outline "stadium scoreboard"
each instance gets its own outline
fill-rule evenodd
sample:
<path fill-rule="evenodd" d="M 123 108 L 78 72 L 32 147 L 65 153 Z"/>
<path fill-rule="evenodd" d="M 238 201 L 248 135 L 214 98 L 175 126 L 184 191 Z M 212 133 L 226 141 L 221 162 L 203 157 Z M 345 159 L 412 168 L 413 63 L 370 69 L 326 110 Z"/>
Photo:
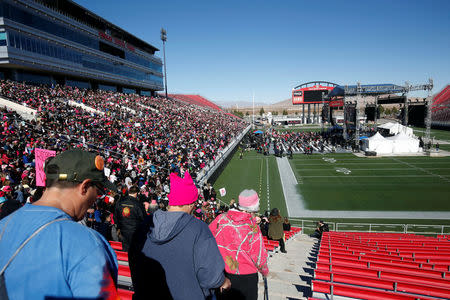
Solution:
<path fill-rule="evenodd" d="M 297 87 L 292 90 L 292 104 L 296 105 L 297 104 L 309 104 L 322 103 L 322 99 L 327 96 L 330 91 L 334 89 L 335 85 L 327 83 L 321 84 L 322 83 L 317 83 L 313 85 L 309 84 L 305 84 Z"/>

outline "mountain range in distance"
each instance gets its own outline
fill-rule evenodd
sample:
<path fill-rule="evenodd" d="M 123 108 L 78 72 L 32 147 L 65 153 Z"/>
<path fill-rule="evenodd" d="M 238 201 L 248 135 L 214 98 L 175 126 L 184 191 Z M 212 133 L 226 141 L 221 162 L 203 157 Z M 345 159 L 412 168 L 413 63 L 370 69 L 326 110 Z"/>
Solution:
<path fill-rule="evenodd" d="M 253 105 L 251 101 L 233 101 L 229 102 L 223 101 L 217 101 L 219 102 L 215 102 L 215 103 L 223 108 L 232 108 L 230 109 L 237 108 L 251 108 Z M 285 99 L 287 100 L 280 101 L 272 104 L 268 103 L 259 102 L 255 102 L 255 107 L 284 107 L 288 107 L 293 106 L 292 104 L 292 100 L 290 99 Z"/>

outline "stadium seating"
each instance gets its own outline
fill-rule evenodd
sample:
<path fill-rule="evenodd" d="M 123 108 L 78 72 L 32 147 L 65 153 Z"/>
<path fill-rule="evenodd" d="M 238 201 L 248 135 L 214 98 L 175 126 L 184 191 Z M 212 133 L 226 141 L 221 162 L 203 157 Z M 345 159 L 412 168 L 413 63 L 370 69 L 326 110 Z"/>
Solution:
<path fill-rule="evenodd" d="M 219 106 L 203 97 L 199 95 L 194 95 L 174 94 L 169 94 L 168 96 L 174 99 L 176 99 L 182 101 L 186 103 L 197 105 L 203 107 L 210 108 L 218 111 L 222 111 L 222 110 Z M 233 117 L 235 115 L 229 114 Z"/>
<path fill-rule="evenodd" d="M 131 300 L 132 298 L 132 296 L 134 292 L 129 290 L 122 289 L 118 289 L 118 294 L 121 300 Z"/>
<path fill-rule="evenodd" d="M 312 285 L 314 296 L 325 294 L 365 299 L 450 299 L 450 241 L 443 236 L 435 237 L 428 237 L 412 234 L 337 232 L 325 232 L 322 237 Z"/>
<path fill-rule="evenodd" d="M 263 239 L 265 247 L 267 251 L 272 252 L 277 251 L 279 246 L 279 242 L 277 241 L 270 240 L 265 236 L 263 236 Z M 302 228 L 295 227 L 291 227 L 291 230 L 289 231 L 284 231 L 286 241 L 293 237 L 302 230 L 300 229 Z"/>
<path fill-rule="evenodd" d="M 448 85 L 436 95 L 433 100 L 432 111 L 432 124 L 438 126 L 446 126 L 446 127 L 450 126 L 450 85 Z"/>

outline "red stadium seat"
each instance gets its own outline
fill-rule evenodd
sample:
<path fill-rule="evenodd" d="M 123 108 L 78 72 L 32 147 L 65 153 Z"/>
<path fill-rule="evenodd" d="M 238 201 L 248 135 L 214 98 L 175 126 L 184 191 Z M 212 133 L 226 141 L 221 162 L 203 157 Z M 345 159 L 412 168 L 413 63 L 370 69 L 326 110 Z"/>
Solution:
<path fill-rule="evenodd" d="M 122 243 L 120 242 L 113 241 L 109 241 L 109 242 L 111 246 L 114 250 L 118 250 L 121 251 L 122 249 Z"/>
<path fill-rule="evenodd" d="M 132 295 L 133 297 L 134 292 L 132 291 L 121 289 L 117 289 L 119 297 L 122 300 L 132 300 Z"/>
<path fill-rule="evenodd" d="M 341 232 L 325 232 L 322 237 L 315 271 L 314 292 L 332 293 L 336 295 L 359 298 L 365 292 L 368 296 L 363 299 L 426 299 L 431 296 L 433 297 L 450 298 L 450 264 L 449 241 L 441 238 L 429 237 L 411 234 L 400 234 Z"/>
<path fill-rule="evenodd" d="M 117 257 L 117 260 L 122 261 L 124 261 L 128 262 L 128 253 L 126 252 L 116 250 L 115 252 Z"/>
<path fill-rule="evenodd" d="M 437 299 L 421 295 L 417 295 L 409 293 L 402 293 L 389 291 L 378 289 L 364 287 L 353 285 L 342 284 L 312 280 L 312 288 L 313 292 L 317 292 L 360 299 L 375 300 L 385 299 L 400 300 L 415 300 L 419 299 L 424 300 Z"/>
<path fill-rule="evenodd" d="M 131 277 L 131 275 L 130 268 L 128 266 L 124 265 L 119 265 L 118 271 L 118 275 L 126 277 Z"/>

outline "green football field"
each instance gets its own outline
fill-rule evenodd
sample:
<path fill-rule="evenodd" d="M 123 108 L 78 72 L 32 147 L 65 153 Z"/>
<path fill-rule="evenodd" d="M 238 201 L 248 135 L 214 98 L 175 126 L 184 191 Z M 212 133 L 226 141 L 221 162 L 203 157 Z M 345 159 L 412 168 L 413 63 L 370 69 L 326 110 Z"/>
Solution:
<path fill-rule="evenodd" d="M 260 212 L 263 213 L 266 209 L 277 207 L 284 216 L 287 212 L 278 169 L 274 156 L 265 156 L 254 151 L 244 153 L 244 157 L 241 161 L 237 151 L 231 160 L 214 184 L 215 191 L 225 187 L 227 194 L 219 199 L 228 204 L 233 197 L 237 201 L 239 193 L 245 189 L 253 189 L 258 192 L 260 199 Z"/>
<path fill-rule="evenodd" d="M 446 130 L 431 129 L 430 132 L 430 137 L 436 139 L 445 141 L 450 142 L 450 131 Z M 425 135 L 426 130 L 425 128 L 417 127 L 412 127 L 414 131 L 414 134 L 419 137 L 420 136 L 424 137 Z"/>
<path fill-rule="evenodd" d="M 367 210 L 422 211 L 450 211 L 450 157 L 439 158 L 421 157 L 369 158 L 359 158 L 351 154 L 303 155 L 298 153 L 290 163 L 299 183 L 297 187 L 304 200 L 307 209 L 316 210 Z M 219 199 L 228 204 L 232 198 L 236 199 L 242 190 L 251 188 L 257 191 L 261 200 L 261 212 L 275 207 L 279 208 L 283 215 L 287 215 L 286 207 L 277 165 L 274 156 L 264 156 L 253 151 L 245 153 L 243 160 L 236 153 L 214 184 L 215 189 L 226 188 L 227 194 Z"/>
<path fill-rule="evenodd" d="M 299 184 L 297 189 L 303 197 L 307 209 L 316 210 L 362 210 L 369 211 L 373 210 L 414 211 L 450 211 L 450 157 L 437 158 L 425 157 L 405 157 L 375 158 L 357 157 L 352 154 L 329 154 L 325 155 L 296 155 L 290 163 Z"/>
<path fill-rule="evenodd" d="M 357 210 L 430 211 L 450 211 L 450 157 L 420 157 L 360 158 L 350 154 L 307 155 L 299 154 L 289 161 L 299 184 L 297 187 L 305 202 L 305 208 L 312 210 Z M 256 190 L 260 196 L 262 212 L 268 208 L 276 207 L 286 214 L 286 208 L 277 166 L 274 156 L 264 156 L 253 151 L 246 153 L 241 161 L 236 153 L 214 184 L 216 190 L 225 187 L 228 194 L 220 199 L 226 203 L 238 196 L 243 189 L 250 188 Z"/>
<path fill-rule="evenodd" d="M 318 154 L 310 155 L 296 154 L 293 160 L 289 161 L 299 184 L 296 189 L 302 197 L 306 209 L 315 210 L 418 211 L 450 211 L 450 157 L 402 157 L 380 158 L 357 157 L 352 154 Z M 217 191 L 225 186 L 228 194 L 220 199 L 227 204 L 232 198 L 236 199 L 242 190 L 248 188 L 255 189 L 260 196 L 261 201 L 260 212 L 276 207 L 280 209 L 282 215 L 287 216 L 287 211 L 284 196 L 275 157 L 258 154 L 254 151 L 244 153 L 244 157 L 241 161 L 237 151 L 213 185 Z M 435 224 L 450 224 L 450 220 L 411 220 L 403 219 L 399 220 L 387 219 L 352 219 L 350 214 L 347 218 L 335 218 L 328 221 L 343 222 L 365 222 Z M 434 130 L 435 135 L 450 141 L 449 132 Z M 441 145 L 440 149 L 450 151 L 450 145 Z"/>

